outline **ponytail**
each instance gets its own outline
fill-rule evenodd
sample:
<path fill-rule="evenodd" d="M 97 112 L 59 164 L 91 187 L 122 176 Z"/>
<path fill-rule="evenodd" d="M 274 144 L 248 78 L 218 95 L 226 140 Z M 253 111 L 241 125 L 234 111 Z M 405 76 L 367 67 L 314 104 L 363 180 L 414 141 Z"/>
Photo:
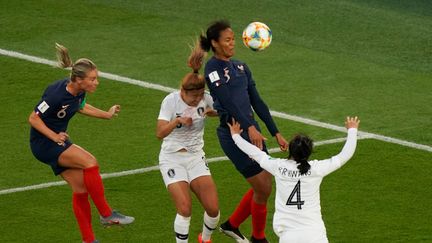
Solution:
<path fill-rule="evenodd" d="M 73 63 L 69 55 L 68 50 L 67 48 L 57 43 L 56 44 L 57 55 L 58 63 L 59 67 L 63 68 L 67 68 L 71 67 L 72 68 L 70 76 L 72 82 L 74 82 L 76 79 L 78 77 L 82 79 L 86 77 L 88 72 L 97 69 L 96 65 L 90 60 L 86 58 L 82 58 L 78 59 L 75 63 Z"/>
<path fill-rule="evenodd" d="M 199 36 L 201 37 L 200 38 L 199 42 L 202 49 L 207 52 L 212 48 L 211 44 L 211 40 L 210 42 L 203 34 Z"/>
<path fill-rule="evenodd" d="M 308 159 L 312 152 L 313 146 L 313 141 L 307 136 L 301 134 L 297 134 L 290 142 L 289 145 L 289 158 L 295 160 L 298 164 L 297 168 L 299 169 L 301 175 L 305 174 L 309 171 L 311 167 L 307 160 L 309 160 Z"/>
<path fill-rule="evenodd" d="M 57 43 L 55 43 L 56 51 L 58 62 L 59 67 L 64 68 L 72 67 L 72 61 L 69 55 L 68 50 L 67 48 Z"/>
<path fill-rule="evenodd" d="M 181 90 L 186 91 L 184 92 L 195 90 L 200 90 L 205 88 L 205 80 L 203 76 L 199 74 L 199 70 L 200 70 L 207 53 L 201 48 L 200 41 L 196 41 L 193 47 L 191 47 L 191 53 L 188 59 L 188 65 L 192 70 L 192 72 L 185 75 L 181 83 Z"/>
<path fill-rule="evenodd" d="M 200 69 L 207 54 L 207 53 L 201 46 L 200 41 L 196 41 L 193 47 L 191 47 L 191 53 L 188 59 L 188 66 L 193 69 L 193 73 L 198 73 Z"/>
<path fill-rule="evenodd" d="M 311 167 L 307 160 L 305 159 L 299 159 L 301 160 L 296 160 L 296 161 L 298 164 L 297 168 L 299 169 L 301 175 L 303 175 L 307 173 Z"/>

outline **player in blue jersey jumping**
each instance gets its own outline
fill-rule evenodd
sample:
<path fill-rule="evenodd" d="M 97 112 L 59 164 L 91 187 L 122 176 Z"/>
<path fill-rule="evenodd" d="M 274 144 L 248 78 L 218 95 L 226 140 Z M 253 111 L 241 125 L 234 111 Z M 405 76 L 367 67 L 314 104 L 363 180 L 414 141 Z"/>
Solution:
<path fill-rule="evenodd" d="M 224 152 L 234 164 L 236 168 L 246 179 L 252 188 L 245 194 L 236 209 L 227 221 L 220 226 L 221 231 L 239 242 L 249 242 L 238 230 L 241 223 L 252 215 L 252 242 L 267 242 L 265 235 L 265 228 L 267 211 L 266 204 L 272 188 L 272 176 L 261 168 L 259 164 L 254 161 L 237 147 L 232 139 L 227 123 L 233 118 L 239 122 L 244 131 L 241 136 L 266 152 L 265 140 L 255 119 L 254 111 L 265 124 L 271 135 L 275 137 L 281 149 L 286 152 L 288 146 L 287 142 L 278 130 L 265 103 L 261 98 L 256 88 L 251 72 L 245 63 L 237 60 L 233 60 L 235 43 L 234 34 L 228 22 L 224 21 L 217 21 L 209 26 L 205 36 L 201 35 L 201 47 L 207 51 L 212 50 L 214 54 L 207 62 L 205 68 L 205 78 L 211 94 L 214 100 L 214 108 L 219 113 L 220 123 L 217 132 L 220 144 Z"/>
<path fill-rule="evenodd" d="M 70 77 L 53 83 L 47 87 L 41 99 L 29 117 L 29 122 L 31 126 L 30 139 L 30 145 L 32 152 L 37 159 L 51 167 L 55 175 L 60 175 L 69 185 L 73 192 L 72 198 L 73 210 L 80 229 L 83 242 L 96 242 L 91 223 L 91 210 L 88 196 L 90 195 L 99 212 L 102 225 L 123 224 L 129 224 L 135 221 L 133 217 L 123 215 L 118 212 L 112 210 L 105 199 L 103 183 L 99 171 L 98 162 L 94 156 L 80 146 L 72 143 L 67 132 L 67 127 L 70 119 L 78 112 L 87 116 L 105 119 L 110 119 L 117 115 L 120 110 L 120 105 L 114 105 L 107 111 L 101 110 L 86 103 L 85 94 L 94 92 L 99 84 L 97 67 L 90 59 L 82 58 L 73 63 L 70 58 L 66 47 L 56 44 L 60 67 L 71 67 L 71 73 Z"/>

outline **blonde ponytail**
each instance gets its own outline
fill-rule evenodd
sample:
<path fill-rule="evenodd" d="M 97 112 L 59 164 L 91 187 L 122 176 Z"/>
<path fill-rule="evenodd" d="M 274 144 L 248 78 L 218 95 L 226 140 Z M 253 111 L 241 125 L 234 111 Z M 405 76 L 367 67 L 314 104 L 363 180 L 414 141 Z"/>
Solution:
<path fill-rule="evenodd" d="M 70 76 L 71 77 L 71 81 L 74 82 L 75 81 L 77 77 L 84 79 L 87 75 L 88 72 L 97 69 L 96 65 L 90 60 L 86 58 L 82 58 L 78 59 L 75 63 L 73 63 L 69 55 L 68 50 L 67 48 L 57 43 L 56 42 L 56 46 L 58 63 L 60 67 L 65 68 L 71 67 L 72 68 Z"/>
<path fill-rule="evenodd" d="M 194 47 L 190 46 L 191 50 L 191 53 L 188 59 L 188 66 L 191 67 L 194 73 L 198 73 L 199 69 L 200 70 L 204 60 L 207 55 L 207 52 L 203 50 L 200 44 L 200 41 L 198 40 L 194 43 Z"/>
<path fill-rule="evenodd" d="M 72 61 L 69 55 L 68 50 L 67 48 L 62 45 L 55 43 L 55 45 L 58 63 L 59 67 L 64 68 L 72 67 Z"/>
<path fill-rule="evenodd" d="M 191 73 L 187 73 L 183 79 L 181 85 L 181 89 L 187 92 L 188 91 L 204 89 L 205 87 L 205 81 L 203 76 L 199 75 L 199 71 L 207 54 L 201 47 L 199 41 L 196 41 L 193 47 L 191 47 L 191 53 L 188 59 L 188 66 L 194 71 Z"/>

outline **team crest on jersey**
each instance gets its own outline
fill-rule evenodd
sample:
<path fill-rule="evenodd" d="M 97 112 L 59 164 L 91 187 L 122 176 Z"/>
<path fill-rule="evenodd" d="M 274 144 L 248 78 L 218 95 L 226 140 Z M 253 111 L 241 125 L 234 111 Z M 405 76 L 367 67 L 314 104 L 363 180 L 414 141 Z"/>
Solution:
<path fill-rule="evenodd" d="M 167 173 L 167 174 L 170 178 L 174 178 L 175 176 L 175 170 L 173 169 L 169 169 Z"/>
<path fill-rule="evenodd" d="M 230 78 L 229 74 L 229 70 L 227 66 L 225 69 L 224 67 L 224 77 L 226 78 L 226 82 L 229 82 Z"/>
<path fill-rule="evenodd" d="M 240 65 L 237 65 L 237 68 L 242 72 L 244 72 L 244 66 L 242 64 L 238 64 Z"/>
<path fill-rule="evenodd" d="M 204 107 L 201 107 L 201 106 L 197 108 L 197 112 L 199 116 L 203 117 L 204 115 L 204 111 L 205 111 Z"/>

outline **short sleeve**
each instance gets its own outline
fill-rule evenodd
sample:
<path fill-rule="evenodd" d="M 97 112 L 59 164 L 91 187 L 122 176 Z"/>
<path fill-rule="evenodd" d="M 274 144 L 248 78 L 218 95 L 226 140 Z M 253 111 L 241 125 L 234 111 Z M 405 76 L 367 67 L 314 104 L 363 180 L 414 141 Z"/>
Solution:
<path fill-rule="evenodd" d="M 210 94 L 206 91 L 204 94 L 204 100 L 206 107 L 206 108 L 210 108 L 213 109 L 213 103 L 214 103 L 213 99 Z"/>
<path fill-rule="evenodd" d="M 38 104 L 36 105 L 34 110 L 36 114 L 37 114 L 42 118 L 48 117 L 51 114 L 56 111 L 61 104 L 59 99 L 55 96 L 53 95 L 49 95 L 49 92 L 45 91 L 45 92 L 42 97 Z"/>
<path fill-rule="evenodd" d="M 162 102 L 160 112 L 158 118 L 158 120 L 162 120 L 171 121 L 173 117 L 175 106 L 173 96 L 172 94 L 167 95 Z"/>
<path fill-rule="evenodd" d="M 209 73 L 205 75 L 206 77 L 207 83 L 209 87 L 210 90 L 215 89 L 223 84 L 225 84 L 226 81 L 222 79 L 226 79 L 220 70 L 212 69 Z"/>
<path fill-rule="evenodd" d="M 79 108 L 81 111 L 84 107 L 86 103 L 86 98 L 85 95 L 82 99 L 81 103 L 80 104 Z"/>

